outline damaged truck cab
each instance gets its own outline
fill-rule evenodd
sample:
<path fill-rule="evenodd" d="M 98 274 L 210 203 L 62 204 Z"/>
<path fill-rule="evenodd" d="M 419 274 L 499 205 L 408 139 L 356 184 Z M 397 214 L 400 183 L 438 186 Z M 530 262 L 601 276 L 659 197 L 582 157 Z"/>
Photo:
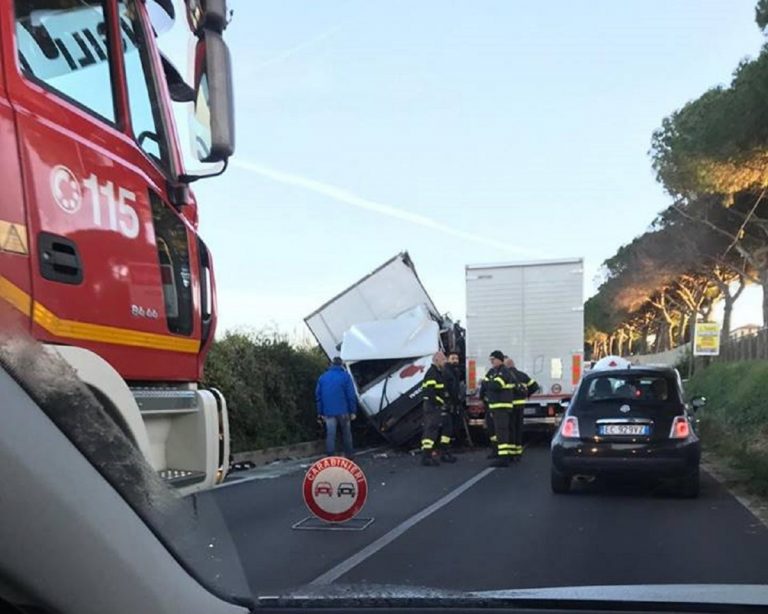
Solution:
<path fill-rule="evenodd" d="M 422 406 L 421 384 L 435 352 L 440 349 L 453 350 L 460 346 L 461 329 L 445 316 L 441 316 L 420 280 L 408 253 L 400 253 L 329 301 L 304 320 L 328 357 L 340 356 L 347 364 L 354 382 L 360 407 L 381 435 L 394 445 L 405 445 L 419 436 L 421 430 Z"/>

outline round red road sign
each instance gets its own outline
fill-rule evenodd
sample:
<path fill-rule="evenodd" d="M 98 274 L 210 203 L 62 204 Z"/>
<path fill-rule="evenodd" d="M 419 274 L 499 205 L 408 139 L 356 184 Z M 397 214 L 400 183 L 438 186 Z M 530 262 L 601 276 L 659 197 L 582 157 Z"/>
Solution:
<path fill-rule="evenodd" d="M 304 500 L 310 511 L 319 519 L 329 522 L 345 522 L 355 517 L 362 509 L 366 501 L 368 488 L 365 476 L 357 464 L 342 457 L 328 457 L 315 462 L 308 470 L 304 478 L 302 487 Z"/>

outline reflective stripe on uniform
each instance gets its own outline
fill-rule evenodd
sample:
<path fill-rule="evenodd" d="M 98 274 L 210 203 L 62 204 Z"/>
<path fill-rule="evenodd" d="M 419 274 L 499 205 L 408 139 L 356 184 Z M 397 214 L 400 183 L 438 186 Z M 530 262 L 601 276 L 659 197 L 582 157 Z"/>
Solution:
<path fill-rule="evenodd" d="M 511 444 L 498 444 L 498 456 L 509 456 L 514 454 L 514 446 Z"/>
<path fill-rule="evenodd" d="M 489 404 L 489 409 L 493 410 L 498 409 L 510 409 L 514 407 L 514 404 L 512 403 L 498 402 L 500 403 L 493 403 Z"/>
<path fill-rule="evenodd" d="M 516 406 L 520 405 L 524 405 L 526 404 L 526 400 L 516 400 L 512 403 Z"/>
<path fill-rule="evenodd" d="M 440 397 L 435 397 L 435 399 L 434 399 L 438 404 L 443 405 L 445 404 L 445 400 Z"/>
<path fill-rule="evenodd" d="M 437 381 L 435 380 L 425 380 L 422 384 L 422 388 L 425 388 L 432 387 L 436 389 L 444 389 L 445 385 L 441 383 L 437 383 Z"/>
<path fill-rule="evenodd" d="M 529 381 L 526 385 L 527 387 L 531 387 L 536 383 L 534 379 L 531 378 Z"/>
<path fill-rule="evenodd" d="M 431 439 L 426 438 L 421 440 L 421 449 L 424 450 L 430 450 L 434 448 L 435 442 L 435 441 Z"/>
<path fill-rule="evenodd" d="M 492 381 L 494 381 L 500 384 L 502 387 L 506 385 L 506 383 L 504 379 L 500 377 L 494 377 Z"/>
<path fill-rule="evenodd" d="M 498 437 L 495 435 L 494 435 L 490 437 L 490 441 L 494 443 L 496 443 L 498 441 Z"/>
<path fill-rule="evenodd" d="M 451 442 L 451 438 L 448 436 L 442 435 L 440 439 L 440 443 L 443 444 L 450 444 Z"/>

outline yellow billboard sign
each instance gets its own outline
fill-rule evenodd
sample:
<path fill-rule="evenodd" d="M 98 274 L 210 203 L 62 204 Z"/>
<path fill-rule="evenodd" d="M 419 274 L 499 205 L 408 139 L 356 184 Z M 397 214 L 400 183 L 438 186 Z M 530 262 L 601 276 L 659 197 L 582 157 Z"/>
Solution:
<path fill-rule="evenodd" d="M 715 356 L 719 355 L 720 347 L 720 325 L 716 322 L 697 322 L 695 327 L 694 350 L 694 355 L 699 356 Z"/>

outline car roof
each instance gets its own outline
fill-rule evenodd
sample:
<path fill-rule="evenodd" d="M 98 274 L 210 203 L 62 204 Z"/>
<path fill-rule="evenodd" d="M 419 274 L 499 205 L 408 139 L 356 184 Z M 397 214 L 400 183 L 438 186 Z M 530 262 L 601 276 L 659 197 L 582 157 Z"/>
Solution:
<path fill-rule="evenodd" d="M 676 369 L 672 367 L 652 365 L 646 365 L 624 369 L 603 369 L 594 371 L 590 371 L 584 375 L 584 379 L 591 379 L 596 377 L 605 375 L 620 376 L 645 375 L 664 375 L 676 377 Z"/>

